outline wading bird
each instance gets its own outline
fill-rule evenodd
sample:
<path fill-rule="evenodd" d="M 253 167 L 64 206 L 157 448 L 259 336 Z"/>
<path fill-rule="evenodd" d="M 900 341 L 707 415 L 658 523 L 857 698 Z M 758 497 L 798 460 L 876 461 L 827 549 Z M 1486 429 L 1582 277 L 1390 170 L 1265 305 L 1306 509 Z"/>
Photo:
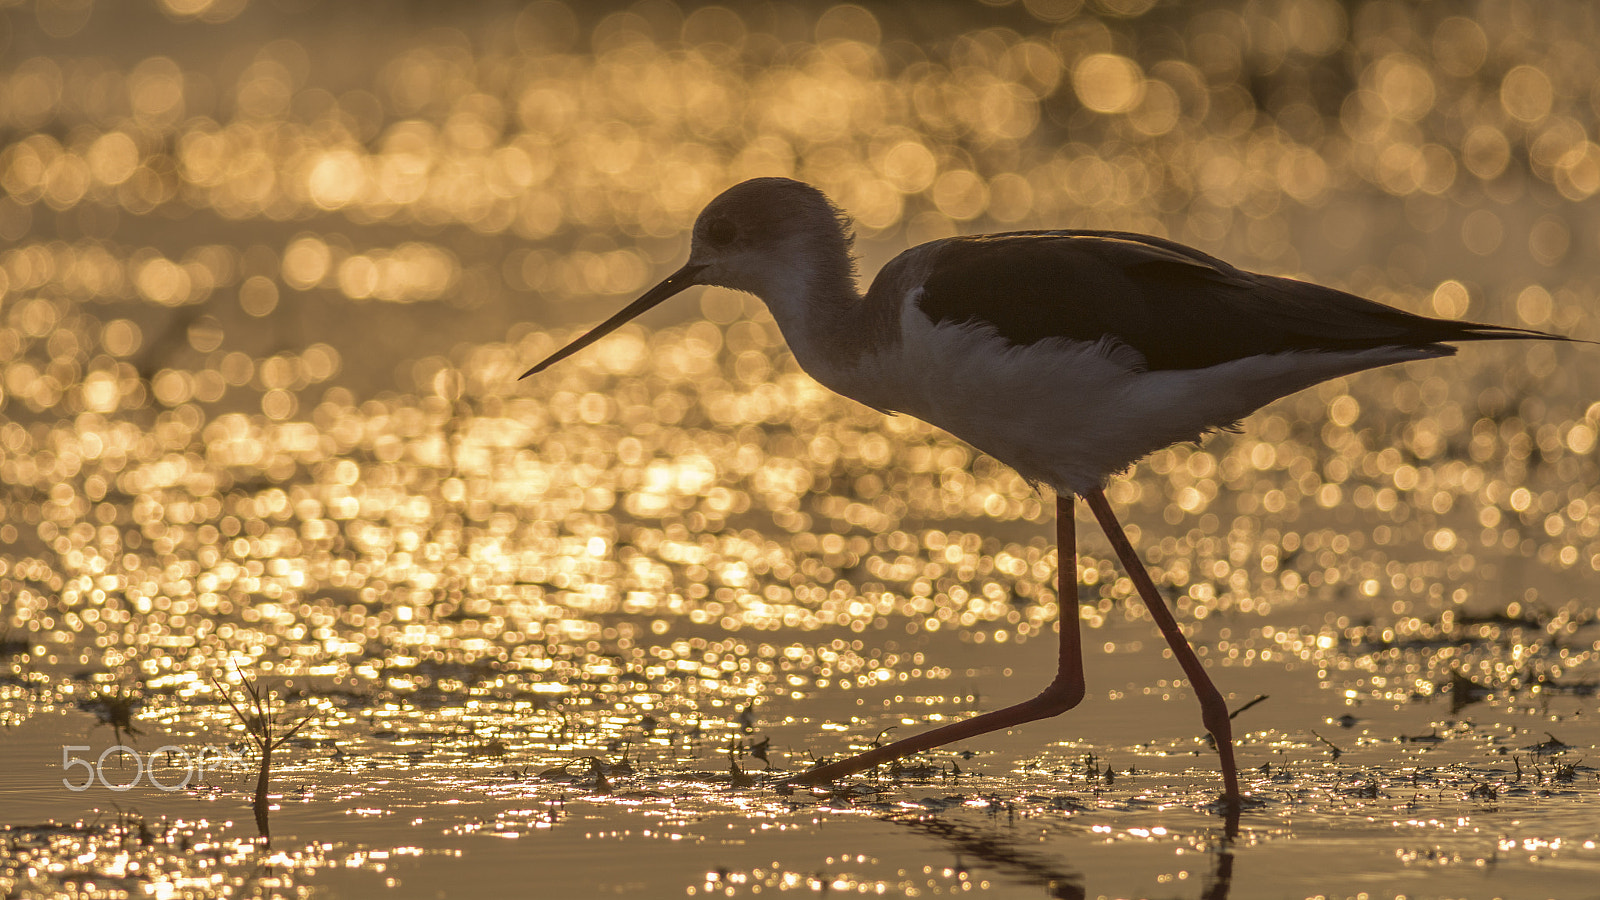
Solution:
<path fill-rule="evenodd" d="M 1059 659 L 1056 679 L 1035 698 L 809 770 L 794 780 L 819 784 L 947 743 L 1063 713 L 1081 702 L 1085 692 L 1079 624 L 1074 503 L 1081 495 L 1102 527 L 1191 684 L 1220 757 L 1225 802 L 1236 811 L 1241 800 L 1228 709 L 1124 533 L 1102 489 L 1109 478 L 1155 450 L 1231 426 L 1269 402 L 1325 380 L 1380 366 L 1453 355 L 1449 342 L 1500 339 L 1569 340 L 1543 332 L 1418 316 L 1327 287 L 1245 271 L 1174 241 L 1135 233 L 1078 230 L 1026 231 L 942 239 L 908 249 L 885 266 L 864 296 L 858 292 L 848 219 L 817 188 L 786 178 L 759 178 L 736 185 L 712 200 L 696 220 L 688 263 L 623 310 L 529 370 L 524 379 L 571 355 L 692 285 L 715 285 L 754 294 L 766 303 L 802 369 L 832 390 L 880 411 L 910 414 L 947 431 L 1010 466 L 1031 483 L 1050 486 L 1057 496 Z"/>

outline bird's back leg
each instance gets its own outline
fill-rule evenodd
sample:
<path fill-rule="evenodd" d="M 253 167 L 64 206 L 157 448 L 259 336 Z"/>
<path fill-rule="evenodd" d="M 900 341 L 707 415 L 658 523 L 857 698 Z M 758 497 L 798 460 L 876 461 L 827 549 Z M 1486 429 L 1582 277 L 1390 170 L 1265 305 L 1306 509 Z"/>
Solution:
<path fill-rule="evenodd" d="M 1237 807 L 1241 798 L 1232 744 L 1230 715 L 1225 701 L 1191 647 L 1116 518 L 1102 489 L 1095 489 L 1085 498 L 1115 550 L 1166 641 L 1188 677 L 1202 708 L 1202 721 L 1216 743 L 1223 773 L 1225 798 L 1230 806 Z"/>
<path fill-rule="evenodd" d="M 1057 499 L 1059 643 L 1058 670 L 1053 682 L 1036 697 L 1018 704 L 934 729 L 846 759 L 808 770 L 793 777 L 793 783 L 820 784 L 863 771 L 874 766 L 960 740 L 1060 714 L 1076 706 L 1085 694 L 1079 615 L 1074 497 L 1068 495 Z"/>

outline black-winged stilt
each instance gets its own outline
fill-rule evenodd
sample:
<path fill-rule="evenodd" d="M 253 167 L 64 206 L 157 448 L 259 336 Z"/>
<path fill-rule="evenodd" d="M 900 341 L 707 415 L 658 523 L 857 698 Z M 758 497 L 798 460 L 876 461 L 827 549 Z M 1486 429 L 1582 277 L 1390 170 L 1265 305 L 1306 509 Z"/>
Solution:
<path fill-rule="evenodd" d="M 620 312 L 523 374 L 525 379 L 593 343 L 625 322 L 692 285 L 716 285 L 752 293 L 766 303 L 800 365 L 816 380 L 841 394 L 884 412 L 903 412 L 941 427 L 1056 492 L 1059 557 L 1060 646 L 1057 678 L 1035 698 L 809 770 L 795 780 L 819 784 L 946 743 L 1064 713 L 1084 697 L 1076 576 L 1075 496 L 1085 498 L 1197 694 L 1206 726 L 1218 749 L 1228 805 L 1236 810 L 1241 799 L 1227 708 L 1119 525 L 1102 489 L 1108 478 L 1159 448 L 1230 426 L 1274 399 L 1334 377 L 1396 363 L 1452 355 L 1447 342 L 1496 339 L 1570 339 L 1542 332 L 1418 316 L 1327 287 L 1244 271 L 1177 242 L 1134 233 L 1103 231 L 1029 231 L 936 240 L 905 251 L 883 268 L 864 297 L 858 292 L 848 220 L 819 190 L 786 178 L 760 178 L 738 184 L 711 201 L 696 221 L 688 263 Z"/>

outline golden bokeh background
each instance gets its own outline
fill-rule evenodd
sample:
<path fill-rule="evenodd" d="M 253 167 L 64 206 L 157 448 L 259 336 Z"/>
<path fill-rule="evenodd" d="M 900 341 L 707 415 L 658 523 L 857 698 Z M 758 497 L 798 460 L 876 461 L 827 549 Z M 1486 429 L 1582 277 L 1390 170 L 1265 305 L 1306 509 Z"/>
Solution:
<path fill-rule="evenodd" d="M 318 719 L 291 764 L 315 809 L 352 758 L 466 774 L 459 790 L 584 758 L 619 779 L 618 755 L 669 773 L 725 768 L 757 705 L 774 708 L 772 762 L 794 767 L 880 732 L 959 717 L 1044 678 L 1012 657 L 1047 647 L 1058 610 L 1047 501 L 1008 470 L 933 429 L 837 399 L 799 372 L 759 301 L 712 288 L 654 312 L 537 380 L 516 374 L 680 264 L 701 205 L 739 179 L 780 174 L 816 183 L 853 216 L 866 275 L 909 244 L 952 234 L 1043 227 L 1127 229 L 1169 236 L 1253 269 L 1307 277 L 1418 312 L 1594 337 L 1600 242 L 1600 10 L 1585 2 L 957 0 L 923 3 L 340 3 L 312 0 L 0 0 L 0 722 L 13 728 L 134 696 L 143 722 L 189 742 L 230 728 L 213 676 L 249 670 Z M 1108 491 L 1226 691 L 1302 669 L 1317 676 L 1302 703 L 1412 712 L 1462 679 L 1489 695 L 1504 732 L 1461 738 L 1445 778 L 1463 791 L 1512 777 L 1496 767 L 1562 715 L 1591 712 L 1600 660 L 1593 591 L 1600 566 L 1600 359 L 1591 347 L 1469 346 L 1456 358 L 1335 380 L 1268 408 L 1235 433 L 1158 452 Z M 1081 755 L 1118 752 L 1170 777 L 1150 790 L 1181 809 L 1209 783 L 1188 720 L 1146 739 L 1131 716 L 1100 741 L 1022 746 L 990 767 L 995 792 L 1087 790 Z M 1082 616 L 1110 660 L 1154 645 L 1106 546 L 1086 542 Z M 41 891 L 61 884 L 61 858 L 115 859 L 116 834 L 85 826 L 59 851 L 28 850 L 36 867 L 0 865 L 0 886 Z M 1496 853 L 1509 879 L 1551 853 L 1593 873 L 1593 832 L 1556 823 L 1472 859 Z M 1240 739 L 1249 765 L 1323 752 L 1291 702 Z M 1348 770 L 1306 766 L 1296 794 L 1337 831 Z M 759 886 L 818 889 L 798 867 L 745 869 L 688 887 L 735 896 Z M 849 890 L 972 890 L 963 871 L 841 881 Z M 290 879 L 371 862 L 322 849 L 283 863 Z M 146 869 L 159 894 L 204 880 L 174 853 Z M 1393 733 L 1356 738 L 1371 766 L 1397 767 Z M 499 809 L 444 833 L 533 828 Z M 1187 702 L 1175 671 L 1147 678 L 1142 697 Z M 1075 807 L 1044 799 L 1029 809 L 1071 820 Z"/>

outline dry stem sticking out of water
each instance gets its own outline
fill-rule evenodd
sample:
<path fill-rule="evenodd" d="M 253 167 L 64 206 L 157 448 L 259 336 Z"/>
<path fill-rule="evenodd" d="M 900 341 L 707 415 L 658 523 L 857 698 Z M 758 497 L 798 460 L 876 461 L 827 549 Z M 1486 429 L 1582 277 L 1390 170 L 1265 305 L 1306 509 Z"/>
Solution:
<path fill-rule="evenodd" d="M 263 838 L 270 842 L 267 797 L 273 751 L 280 747 L 313 720 L 316 716 L 308 716 L 279 736 L 274 737 L 274 732 L 278 727 L 277 717 L 268 710 L 269 694 L 263 695 L 255 682 L 249 679 L 235 665 L 241 681 L 251 700 L 252 716 L 235 703 L 227 689 L 213 676 L 212 682 L 244 725 L 260 752 L 260 764 L 253 807 L 259 832 Z"/>

